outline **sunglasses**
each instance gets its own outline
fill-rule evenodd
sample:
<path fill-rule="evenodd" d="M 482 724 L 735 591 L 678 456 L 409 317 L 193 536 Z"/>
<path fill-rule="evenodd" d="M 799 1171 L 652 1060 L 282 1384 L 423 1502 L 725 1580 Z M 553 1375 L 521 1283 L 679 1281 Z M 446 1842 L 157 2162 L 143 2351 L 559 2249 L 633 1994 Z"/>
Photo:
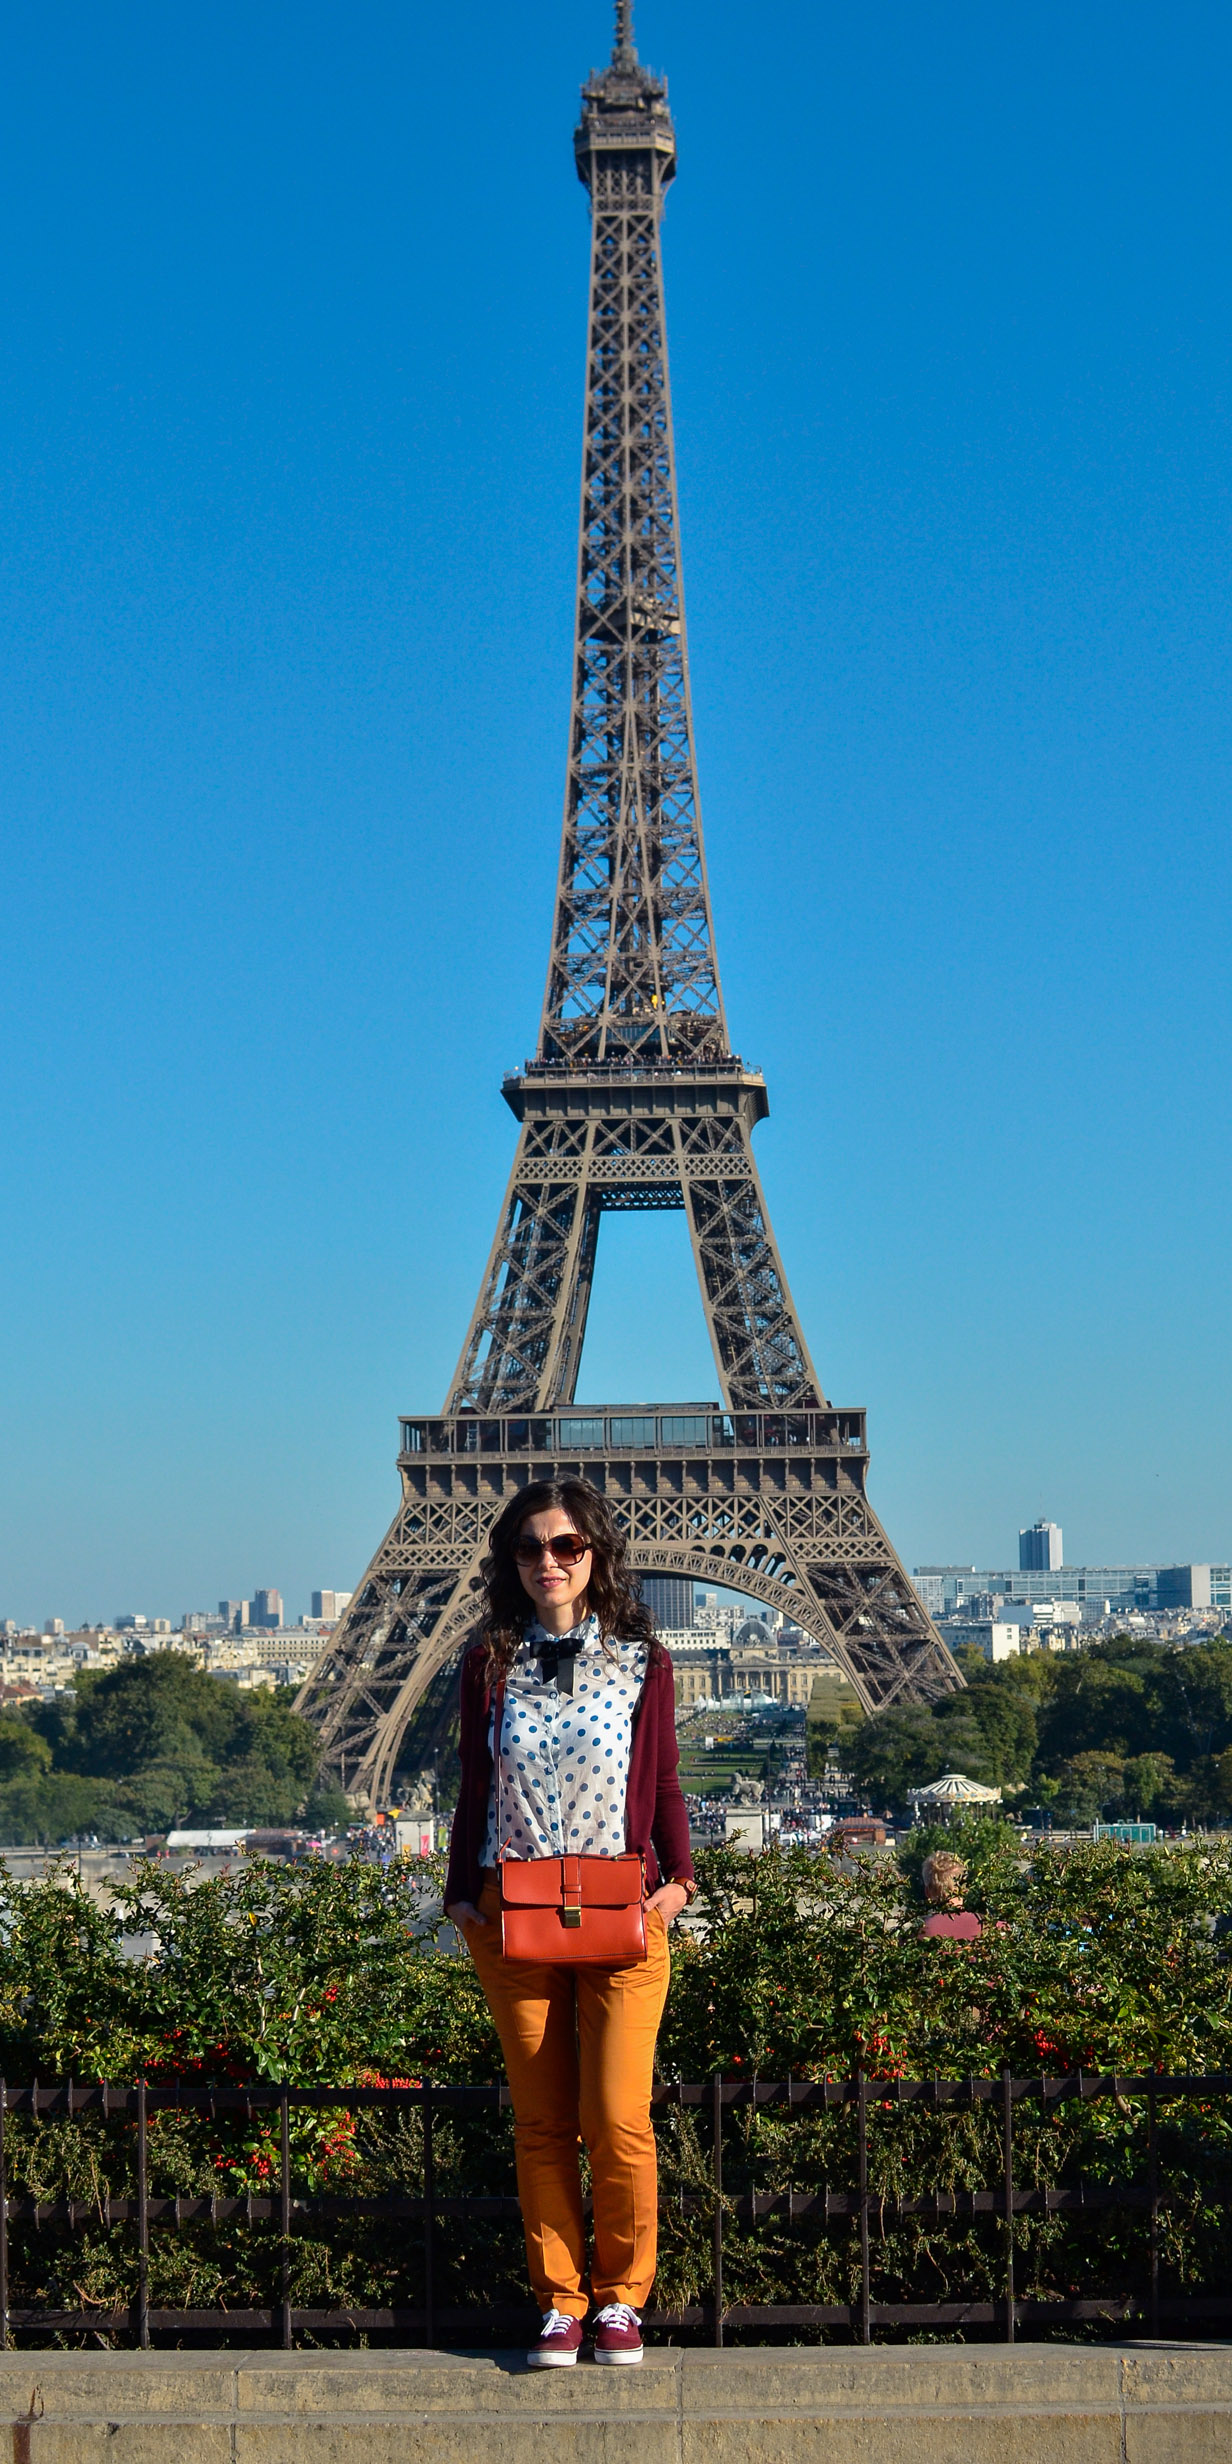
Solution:
<path fill-rule="evenodd" d="M 544 1550 L 548 1551 L 558 1566 L 571 1568 L 577 1566 L 588 1552 L 589 1543 L 575 1534 L 567 1533 L 540 1540 L 529 1537 L 520 1537 L 513 1543 L 513 1557 L 518 1564 L 528 1567 L 537 1564 Z"/>

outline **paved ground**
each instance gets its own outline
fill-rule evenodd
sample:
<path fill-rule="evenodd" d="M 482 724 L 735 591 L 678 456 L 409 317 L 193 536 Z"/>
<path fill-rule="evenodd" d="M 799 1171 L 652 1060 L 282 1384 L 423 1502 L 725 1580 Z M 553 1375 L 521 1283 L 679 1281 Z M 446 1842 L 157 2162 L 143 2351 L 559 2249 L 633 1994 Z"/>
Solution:
<path fill-rule="evenodd" d="M 1232 2347 L 934 2347 L 657 2352 L 639 2369 L 529 2372 L 519 2356 L 378 2352 L 344 2354 L 36 2354 L 0 2356 L 0 2464 L 95 2464 L 1232 2464 Z"/>

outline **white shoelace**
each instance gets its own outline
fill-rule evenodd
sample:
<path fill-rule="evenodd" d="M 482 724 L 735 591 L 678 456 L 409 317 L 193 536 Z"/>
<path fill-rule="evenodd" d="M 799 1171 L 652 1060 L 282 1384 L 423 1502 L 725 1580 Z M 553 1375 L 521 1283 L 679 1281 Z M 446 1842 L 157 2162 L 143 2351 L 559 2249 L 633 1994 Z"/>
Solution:
<path fill-rule="evenodd" d="M 640 2317 L 631 2306 L 624 2303 L 616 2302 L 605 2306 L 596 2314 L 595 2325 L 613 2325 L 621 2328 L 636 2327 L 640 2326 Z"/>
<path fill-rule="evenodd" d="M 573 2323 L 570 2318 L 553 2307 L 543 2317 L 542 2337 L 546 2337 L 568 2327 Z"/>

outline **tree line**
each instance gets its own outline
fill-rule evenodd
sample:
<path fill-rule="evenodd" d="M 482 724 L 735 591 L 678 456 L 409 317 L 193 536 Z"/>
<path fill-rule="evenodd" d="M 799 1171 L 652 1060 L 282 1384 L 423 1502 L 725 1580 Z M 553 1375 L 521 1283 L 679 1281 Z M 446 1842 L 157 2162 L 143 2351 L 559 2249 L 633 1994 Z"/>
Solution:
<path fill-rule="evenodd" d="M 163 1652 L 145 1659 L 126 1660 L 105 1671 L 82 1670 L 71 1687 L 51 1700 L 11 1705 L 0 1712 L 0 1842 L 55 1843 L 88 1833 L 110 1842 L 186 1826 L 265 1827 L 304 1819 L 310 1826 L 345 1822 L 348 1808 L 341 1790 L 318 1782 L 319 1746 L 315 1731 L 293 1710 L 291 1689 L 242 1691 L 204 1673 L 180 1652 Z"/>
<path fill-rule="evenodd" d="M 842 1753 L 859 1793 L 896 1810 L 905 1808 L 908 1789 L 926 1785 L 950 1768 L 1003 1790 L 1007 1803 L 1048 1807 L 1055 1821 L 1078 1824 L 1122 1818 L 1147 1819 L 1167 1827 L 1225 1822 L 1232 1814 L 1232 1642 L 1224 1634 L 1196 1646 L 1173 1646 L 1122 1634 L 1063 1657 L 1036 1650 L 992 1667 L 972 1649 L 958 1653 L 967 1687 L 930 1706 L 895 1707 L 843 1733 Z"/>

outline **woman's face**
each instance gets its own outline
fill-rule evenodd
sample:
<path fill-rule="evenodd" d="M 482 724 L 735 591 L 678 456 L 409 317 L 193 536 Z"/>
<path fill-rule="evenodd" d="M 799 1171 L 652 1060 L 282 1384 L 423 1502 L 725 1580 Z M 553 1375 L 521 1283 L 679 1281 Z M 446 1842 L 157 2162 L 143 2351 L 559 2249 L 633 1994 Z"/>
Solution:
<path fill-rule="evenodd" d="M 568 1513 L 557 1506 L 529 1515 L 520 1527 L 514 1545 L 519 1580 L 545 1622 L 543 1611 L 554 1612 L 549 1622 L 563 1632 L 586 1614 L 586 1592 L 592 1569 L 592 1551 L 585 1545 L 576 1565 L 561 1564 L 544 1544 L 552 1538 L 581 1539 Z M 533 1560 L 526 1555 L 531 1544 L 537 1544 Z M 565 1609 L 571 1613 L 563 1621 L 559 1613 Z"/>

